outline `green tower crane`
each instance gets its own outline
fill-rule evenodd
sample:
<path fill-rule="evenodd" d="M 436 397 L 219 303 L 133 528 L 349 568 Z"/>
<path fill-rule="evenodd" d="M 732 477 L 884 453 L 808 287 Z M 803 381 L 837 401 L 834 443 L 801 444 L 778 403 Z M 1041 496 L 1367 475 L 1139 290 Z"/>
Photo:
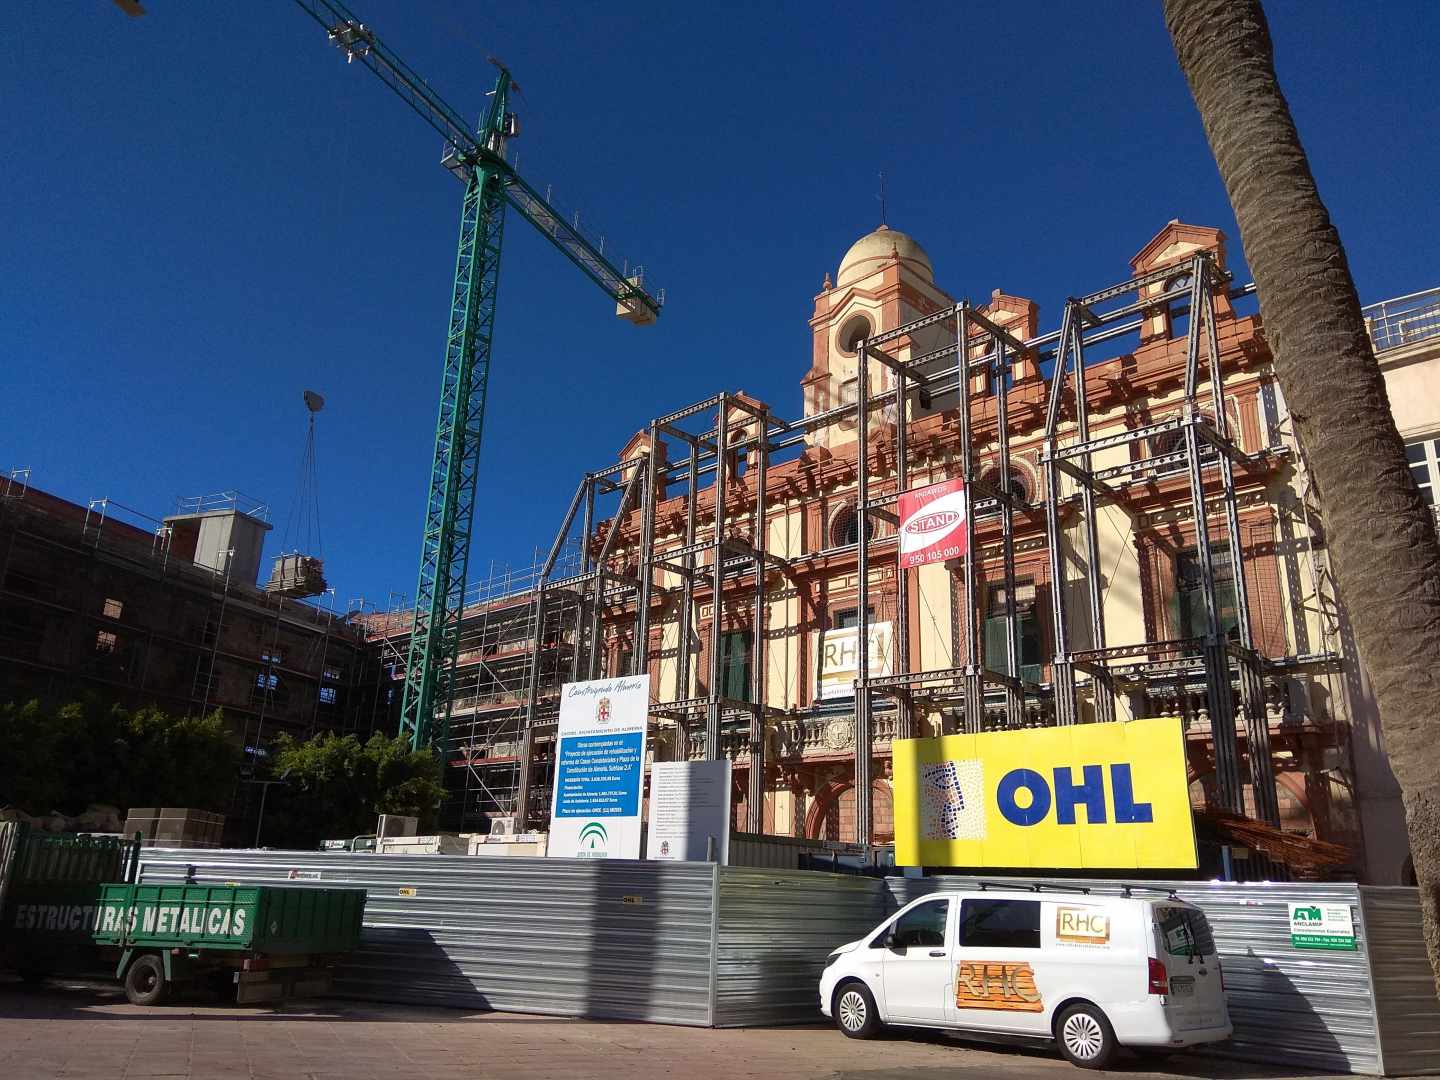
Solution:
<path fill-rule="evenodd" d="M 404 679 L 400 729 L 416 749 L 445 745 L 451 708 L 447 690 L 457 659 L 465 584 L 471 546 L 488 376 L 491 362 L 502 235 L 506 206 L 512 206 L 617 303 L 617 314 L 641 326 L 655 321 L 663 301 L 644 287 L 642 274 L 624 272 L 516 172 L 506 158 L 506 143 L 518 133 L 515 115 L 509 110 L 509 92 L 516 87 L 507 68 L 497 62 L 498 74 L 486 111 L 475 130 L 343 5 L 333 0 L 296 0 L 323 28 L 351 62 L 360 60 L 441 135 L 445 143 L 441 162 L 464 184 L 457 255 L 451 298 L 434 454 L 428 489 L 416 599 Z"/>

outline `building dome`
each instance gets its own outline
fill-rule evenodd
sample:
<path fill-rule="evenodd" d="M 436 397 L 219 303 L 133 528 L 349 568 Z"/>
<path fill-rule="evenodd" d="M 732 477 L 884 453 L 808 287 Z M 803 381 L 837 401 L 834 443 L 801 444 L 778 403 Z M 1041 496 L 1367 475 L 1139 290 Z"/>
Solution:
<path fill-rule="evenodd" d="M 837 288 L 865 278 L 880 268 L 882 264 L 898 259 L 902 265 L 927 282 L 933 282 L 933 269 L 927 253 L 911 236 L 882 224 L 874 231 L 860 238 L 847 252 L 841 262 L 836 281 Z"/>

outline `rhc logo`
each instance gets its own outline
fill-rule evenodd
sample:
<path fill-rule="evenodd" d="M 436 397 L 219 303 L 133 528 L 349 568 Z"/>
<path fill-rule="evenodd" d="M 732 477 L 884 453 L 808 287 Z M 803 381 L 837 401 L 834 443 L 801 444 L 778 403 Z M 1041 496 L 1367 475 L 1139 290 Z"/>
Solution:
<path fill-rule="evenodd" d="M 609 697 L 601 697 L 598 701 L 596 711 L 596 722 L 602 725 L 607 724 L 611 718 L 611 703 Z"/>

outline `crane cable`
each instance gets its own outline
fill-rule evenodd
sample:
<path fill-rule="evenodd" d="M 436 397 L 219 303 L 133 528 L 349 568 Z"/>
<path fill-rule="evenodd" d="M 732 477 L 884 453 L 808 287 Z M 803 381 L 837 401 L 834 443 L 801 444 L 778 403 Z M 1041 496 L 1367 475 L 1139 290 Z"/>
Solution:
<path fill-rule="evenodd" d="M 316 414 L 323 408 L 324 400 L 318 393 L 306 390 L 303 397 L 309 414 L 305 446 L 301 461 L 295 496 L 292 501 L 282 541 L 282 551 L 295 551 L 318 558 L 323 557 L 318 496 L 318 478 L 315 449 Z"/>

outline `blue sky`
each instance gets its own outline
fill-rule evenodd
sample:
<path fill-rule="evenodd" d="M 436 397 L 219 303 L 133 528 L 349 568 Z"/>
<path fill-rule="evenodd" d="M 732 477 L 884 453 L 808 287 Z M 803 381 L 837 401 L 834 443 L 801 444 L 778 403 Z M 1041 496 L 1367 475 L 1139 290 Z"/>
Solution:
<path fill-rule="evenodd" d="M 481 485 L 483 510 L 471 571 L 548 546 L 582 472 L 605 464 L 648 418 L 722 389 L 743 389 L 797 415 L 814 294 L 852 241 L 878 223 L 876 172 L 889 174 L 889 219 L 929 250 L 941 285 L 957 296 L 984 297 L 995 287 L 1037 299 L 1047 329 L 1065 297 L 1124 279 L 1129 257 L 1170 218 L 1221 226 L 1231 238 L 1234 269 L 1245 276 L 1232 216 L 1155 4 L 1039 3 L 944 5 L 745 3 L 722 6 L 355 0 L 356 12 L 463 114 L 478 115 L 494 73 L 485 56 L 503 57 L 522 88 L 519 170 L 607 236 L 607 246 L 645 264 L 670 300 L 659 325 L 640 331 L 614 318 L 609 300 L 514 214 L 507 227 Z M 283 0 L 221 5 L 148 0 L 149 15 L 132 21 L 104 0 L 7 5 L 0 22 L 7 60 L 0 68 L 0 470 L 28 464 L 35 485 L 80 502 L 103 495 L 159 517 L 181 496 L 236 487 L 274 506 L 273 552 L 286 526 L 304 442 L 303 388 L 325 394 L 317 447 L 325 559 L 339 601 L 413 591 L 461 188 L 438 164 L 439 139 L 365 69 L 345 62 L 301 9 Z M 1287 2 L 1269 4 L 1282 77 L 1324 195 L 1343 235 L 1364 303 L 1438 285 L 1437 251 L 1440 102 L 1432 90 L 1440 27 L 1427 3 Z"/>

